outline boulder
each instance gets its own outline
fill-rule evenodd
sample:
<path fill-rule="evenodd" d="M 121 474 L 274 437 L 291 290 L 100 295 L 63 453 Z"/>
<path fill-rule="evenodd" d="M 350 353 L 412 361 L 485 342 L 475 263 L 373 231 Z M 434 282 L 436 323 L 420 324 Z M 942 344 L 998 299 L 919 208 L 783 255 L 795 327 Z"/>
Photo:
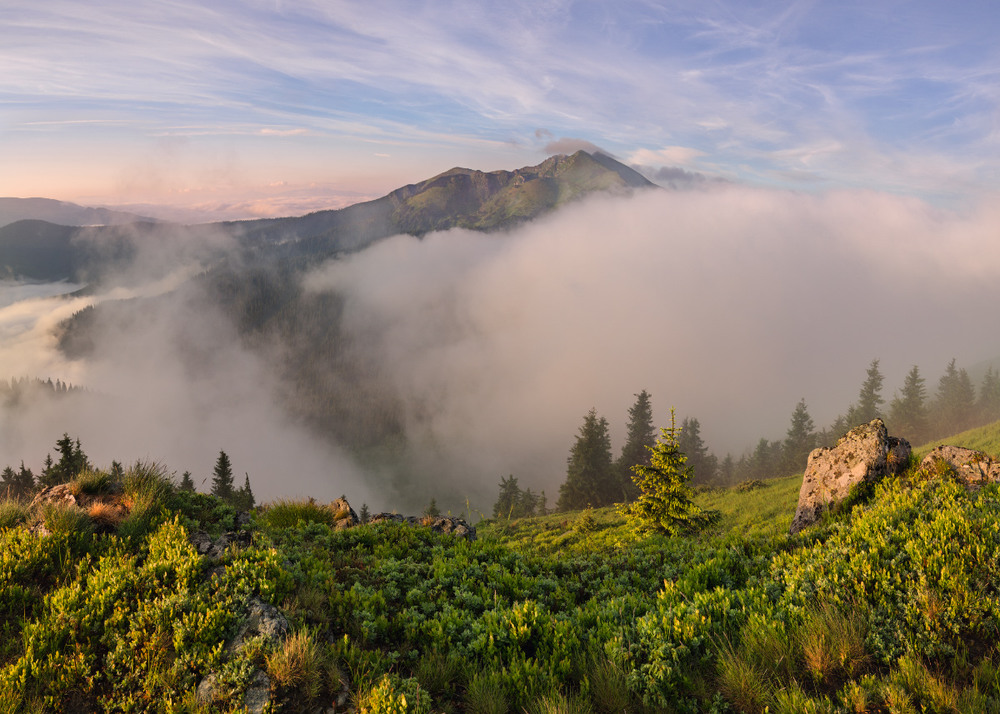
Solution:
<path fill-rule="evenodd" d="M 844 500 L 856 485 L 876 483 L 887 475 L 899 475 L 907 466 L 911 451 L 910 445 L 906 440 L 889 436 L 882 419 L 875 419 L 869 423 L 853 428 L 832 447 L 815 449 L 810 453 L 799 496 L 798 504 L 790 530 L 793 535 L 816 521 L 827 508 Z"/>
<path fill-rule="evenodd" d="M 330 503 L 329 507 L 334 516 L 334 527 L 339 530 L 355 526 L 360 524 L 360 520 L 357 514 L 346 499 L 343 496 Z"/>
<path fill-rule="evenodd" d="M 929 473 L 934 473 L 943 467 L 954 472 L 956 478 L 968 488 L 976 489 L 988 483 L 1000 481 L 1000 463 L 984 452 L 956 446 L 943 445 L 934 448 L 921 462 L 921 469 Z"/>

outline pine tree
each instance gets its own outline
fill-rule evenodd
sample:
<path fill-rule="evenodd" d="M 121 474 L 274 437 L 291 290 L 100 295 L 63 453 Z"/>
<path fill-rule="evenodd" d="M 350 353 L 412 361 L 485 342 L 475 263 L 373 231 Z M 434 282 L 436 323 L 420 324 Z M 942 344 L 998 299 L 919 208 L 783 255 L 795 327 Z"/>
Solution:
<path fill-rule="evenodd" d="M 190 492 L 195 492 L 195 485 L 192 479 L 191 471 L 183 471 L 181 482 L 179 486 L 180 490 Z"/>
<path fill-rule="evenodd" d="M 868 368 L 865 381 L 860 389 L 858 403 L 852 413 L 852 425 L 866 424 L 875 419 L 882 417 L 881 406 L 885 401 L 881 394 L 884 378 L 879 369 L 879 359 L 873 359 Z"/>
<path fill-rule="evenodd" d="M 621 489 L 613 467 L 611 451 L 611 444 L 607 420 L 597 416 L 595 409 L 591 409 L 584 419 L 575 443 L 567 460 L 567 479 L 561 486 L 557 507 L 561 511 L 581 509 L 589 506 L 600 507 L 613 503 L 621 498 Z"/>
<path fill-rule="evenodd" d="M 737 465 L 731 453 L 728 452 L 720 464 L 718 472 L 719 480 L 723 486 L 729 486 L 736 483 Z"/>
<path fill-rule="evenodd" d="M 532 493 L 530 488 L 522 491 L 519 486 L 517 480 L 512 474 L 505 478 L 501 478 L 500 489 L 498 498 L 493 507 L 493 517 L 500 519 L 510 519 L 534 516 L 538 505 L 539 497 Z"/>
<path fill-rule="evenodd" d="M 361 509 L 359 513 L 359 518 L 362 523 L 367 523 L 370 518 L 370 511 L 367 503 L 363 503 Z"/>
<path fill-rule="evenodd" d="M 710 523 L 714 518 L 714 514 L 704 512 L 692 501 L 692 493 L 688 485 L 691 475 L 685 454 L 680 450 L 678 440 L 679 430 L 675 425 L 675 415 L 671 409 L 670 428 L 661 428 L 661 436 L 651 450 L 650 464 L 633 466 L 633 478 L 641 494 L 634 503 L 622 507 L 622 512 L 636 525 L 670 535 L 678 535 Z"/>
<path fill-rule="evenodd" d="M 235 494 L 233 486 L 234 480 L 229 456 L 221 449 L 213 472 L 213 477 L 211 494 L 227 503 L 231 503 Z"/>
<path fill-rule="evenodd" d="M 921 377 L 918 366 L 914 365 L 908 373 L 901 391 L 891 402 L 888 420 L 893 433 L 898 435 L 916 445 L 925 442 L 929 435 L 928 426 L 928 412 L 926 404 L 926 397 L 925 380 Z"/>
<path fill-rule="evenodd" d="M 795 473 L 805 469 L 809 454 L 815 447 L 815 427 L 812 419 L 808 412 L 805 400 L 801 399 L 793 412 L 782 452 L 784 463 L 783 471 L 787 474 Z"/>
<path fill-rule="evenodd" d="M 650 449 L 656 444 L 656 429 L 654 428 L 650 394 L 643 389 L 636 397 L 634 404 L 628 411 L 628 418 L 626 439 L 615 465 L 619 477 L 623 498 L 627 501 L 633 501 L 639 494 L 632 477 L 632 467 L 639 464 L 650 465 Z"/>
<path fill-rule="evenodd" d="M 692 480 L 701 483 L 708 483 L 714 480 L 718 469 L 718 463 L 716 457 L 710 453 L 700 434 L 700 422 L 695 418 L 685 418 L 682 423 L 678 437 L 679 448 L 687 457 L 687 462 L 692 474 Z"/>

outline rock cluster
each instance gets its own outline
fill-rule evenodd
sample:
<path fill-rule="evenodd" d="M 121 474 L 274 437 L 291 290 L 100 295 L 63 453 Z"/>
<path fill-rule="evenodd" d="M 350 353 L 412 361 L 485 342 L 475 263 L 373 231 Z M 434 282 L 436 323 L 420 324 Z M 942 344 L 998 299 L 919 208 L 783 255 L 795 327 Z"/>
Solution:
<path fill-rule="evenodd" d="M 429 527 L 432 531 L 450 535 L 470 541 L 476 540 L 477 535 L 476 528 L 461 518 L 449 517 L 437 517 L 427 516 L 423 517 L 403 516 L 399 514 L 382 512 L 369 517 L 368 523 L 373 524 L 383 522 L 405 523 L 409 525 Z"/>
<path fill-rule="evenodd" d="M 816 521 L 827 508 L 844 500 L 855 486 L 876 483 L 887 475 L 899 475 L 907 467 L 911 451 L 910 445 L 906 440 L 889 436 L 881 418 L 851 429 L 834 447 L 815 449 L 810 453 L 799 496 L 798 506 L 789 531 L 794 534 Z"/>

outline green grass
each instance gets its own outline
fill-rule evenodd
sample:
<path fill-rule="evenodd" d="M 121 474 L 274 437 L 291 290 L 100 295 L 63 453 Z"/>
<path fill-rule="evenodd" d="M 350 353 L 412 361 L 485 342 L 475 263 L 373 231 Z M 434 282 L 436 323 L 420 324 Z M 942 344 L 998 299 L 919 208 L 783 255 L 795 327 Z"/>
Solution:
<path fill-rule="evenodd" d="M 935 440 L 914 449 L 914 453 L 922 458 L 935 447 L 944 444 L 963 447 L 982 451 L 994 457 L 1000 456 L 1000 421 L 978 428 L 969 430 L 944 439 Z"/>

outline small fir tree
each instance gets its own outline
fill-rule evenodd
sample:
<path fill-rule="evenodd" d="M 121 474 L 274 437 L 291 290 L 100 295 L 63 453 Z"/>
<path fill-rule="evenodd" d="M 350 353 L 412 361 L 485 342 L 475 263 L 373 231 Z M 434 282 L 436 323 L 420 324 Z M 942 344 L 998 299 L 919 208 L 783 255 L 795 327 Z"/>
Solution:
<path fill-rule="evenodd" d="M 633 478 L 640 492 L 638 499 L 633 503 L 622 508 L 622 512 L 636 525 L 670 535 L 678 535 L 698 528 L 711 522 L 717 516 L 713 513 L 706 513 L 693 502 L 691 490 L 688 485 L 691 475 L 685 454 L 680 450 L 678 440 L 679 430 L 675 425 L 675 414 L 671 409 L 670 428 L 661 428 L 661 436 L 651 450 L 650 464 L 633 466 Z"/>
<path fill-rule="evenodd" d="M 215 496 L 227 503 L 231 503 L 235 494 L 233 474 L 230 460 L 225 451 L 220 450 L 213 473 L 213 477 L 211 493 Z"/>
<path fill-rule="evenodd" d="M 701 483 L 708 483 L 714 480 L 718 470 L 718 462 L 716 457 L 709 451 L 700 434 L 700 421 L 695 418 L 685 418 L 682 422 L 678 438 L 680 450 L 687 456 L 687 462 L 692 474 L 692 480 Z"/>
<path fill-rule="evenodd" d="M 990 365 L 981 383 L 977 407 L 979 420 L 983 423 L 989 423 L 1000 419 L 1000 374 Z"/>
<path fill-rule="evenodd" d="M 195 485 L 192 479 L 191 471 L 183 471 L 181 482 L 179 487 L 181 491 L 194 492 L 195 490 Z"/>
<path fill-rule="evenodd" d="M 361 523 L 367 523 L 370 519 L 370 511 L 367 503 L 363 503 L 360 511 L 359 516 Z"/>
<path fill-rule="evenodd" d="M 431 501 L 428 505 L 424 510 L 423 515 L 432 518 L 438 518 L 441 514 L 440 510 L 436 503 L 436 499 L 432 497 Z"/>

